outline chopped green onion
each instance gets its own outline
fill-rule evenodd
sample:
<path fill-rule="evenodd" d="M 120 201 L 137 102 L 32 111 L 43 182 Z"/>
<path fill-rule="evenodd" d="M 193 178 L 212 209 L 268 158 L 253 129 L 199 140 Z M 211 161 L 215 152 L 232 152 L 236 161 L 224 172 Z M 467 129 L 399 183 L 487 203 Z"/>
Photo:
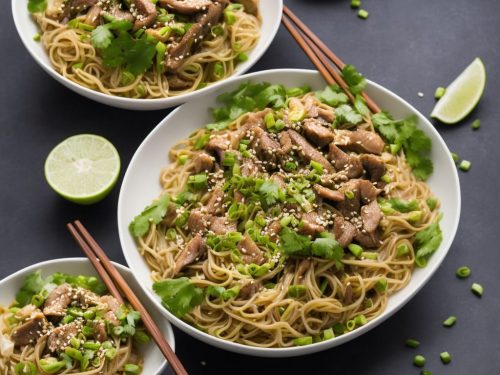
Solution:
<path fill-rule="evenodd" d="M 329 328 L 323 331 L 323 340 L 327 340 L 331 339 L 335 337 L 335 335 L 332 328 Z"/>
<path fill-rule="evenodd" d="M 428 370 L 423 369 L 422 371 L 421 369 L 420 375 L 432 375 L 432 372 Z"/>
<path fill-rule="evenodd" d="M 391 153 L 391 154 L 396 155 L 399 151 L 401 149 L 401 145 L 399 144 L 390 144 L 389 148 Z"/>
<path fill-rule="evenodd" d="M 136 78 L 135 75 L 128 71 L 123 71 L 122 74 L 120 81 L 120 86 L 125 86 L 129 85 L 134 82 Z"/>
<path fill-rule="evenodd" d="M 377 260 L 378 258 L 378 253 L 374 252 L 367 252 L 363 251 L 361 254 L 361 258 L 372 260 Z"/>
<path fill-rule="evenodd" d="M 275 121 L 274 114 L 271 112 L 270 112 L 266 114 L 264 118 L 264 121 L 268 130 L 274 126 L 276 122 Z"/>
<path fill-rule="evenodd" d="M 357 326 L 361 326 L 366 324 L 367 323 L 367 319 L 365 315 L 361 314 L 355 317 L 354 320 Z"/>
<path fill-rule="evenodd" d="M 406 244 L 399 244 L 396 249 L 397 253 L 397 257 L 401 257 L 409 253 L 410 249 L 409 248 Z"/>
<path fill-rule="evenodd" d="M 82 353 L 78 350 L 74 348 L 68 347 L 66 347 L 65 350 L 65 354 L 66 354 L 71 358 L 78 361 L 81 361 L 83 357 Z"/>
<path fill-rule="evenodd" d="M 105 357 L 109 360 L 111 360 L 116 356 L 117 352 L 116 348 L 110 348 L 105 351 Z"/>
<path fill-rule="evenodd" d="M 236 56 L 237 63 L 238 62 L 243 62 L 247 61 L 249 57 L 248 56 L 246 53 L 242 52 L 240 53 Z"/>
<path fill-rule="evenodd" d="M 140 372 L 140 367 L 134 364 L 125 364 L 124 367 L 125 374 L 130 375 L 138 375 Z"/>
<path fill-rule="evenodd" d="M 450 316 L 443 322 L 443 326 L 448 327 L 452 327 L 456 322 L 457 318 L 454 316 Z"/>
<path fill-rule="evenodd" d="M 217 24 L 211 28 L 211 33 L 215 36 L 219 36 L 224 34 L 224 29 L 222 25 L 221 24 Z"/>
<path fill-rule="evenodd" d="M 34 306 L 38 307 L 42 306 L 45 300 L 45 299 L 43 296 L 39 294 L 36 294 L 32 296 L 31 302 Z"/>
<path fill-rule="evenodd" d="M 87 320 L 93 320 L 95 316 L 96 315 L 94 310 L 88 310 L 83 313 L 83 317 Z"/>
<path fill-rule="evenodd" d="M 215 78 L 217 79 L 221 79 L 224 75 L 224 67 L 221 62 L 216 62 L 213 67 L 213 73 Z"/>
<path fill-rule="evenodd" d="M 206 133 L 201 135 L 194 140 L 194 148 L 195 150 L 199 150 L 205 147 L 205 146 L 208 142 L 210 138 L 210 134 Z"/>
<path fill-rule="evenodd" d="M 438 202 L 437 198 L 431 197 L 426 200 L 427 205 L 432 212 L 436 207 Z"/>
<path fill-rule="evenodd" d="M 177 23 L 170 26 L 170 27 L 173 32 L 179 36 L 183 36 L 186 32 L 186 28 L 184 24 L 180 23 Z"/>
<path fill-rule="evenodd" d="M 457 277 L 462 278 L 467 278 L 471 273 L 471 272 L 470 268 L 466 266 L 462 266 L 457 269 L 456 272 Z"/>
<path fill-rule="evenodd" d="M 101 344 L 98 342 L 92 342 L 88 341 L 83 344 L 83 348 L 91 350 L 96 351 L 101 347 Z"/>
<path fill-rule="evenodd" d="M 313 343 L 313 340 L 311 336 L 303 336 L 305 337 L 300 337 L 293 340 L 294 344 L 294 345 L 299 346 L 309 345 Z"/>
<path fill-rule="evenodd" d="M 146 88 L 141 82 L 135 89 L 136 94 L 137 92 L 138 97 L 144 97 L 146 94 Z"/>
<path fill-rule="evenodd" d="M 36 33 L 33 37 L 33 40 L 38 42 L 39 41 L 41 40 L 41 35 L 40 33 Z"/>
<path fill-rule="evenodd" d="M 52 374 L 56 373 L 62 369 L 66 365 L 64 361 L 59 361 L 55 358 L 53 357 L 49 357 L 47 358 L 41 358 L 39 362 L 40 366 L 45 373 Z"/>
<path fill-rule="evenodd" d="M 14 370 L 16 375 L 35 375 L 37 374 L 37 370 L 35 364 L 32 362 L 18 362 L 14 368 Z"/>
<path fill-rule="evenodd" d="M 189 156 L 187 155 L 180 155 L 177 160 L 180 165 L 184 165 L 187 161 L 189 158 Z"/>
<path fill-rule="evenodd" d="M 392 180 L 390 176 L 386 174 L 385 174 L 380 178 L 381 180 L 382 181 L 386 183 L 388 183 L 392 182 Z"/>
<path fill-rule="evenodd" d="M 454 162 L 457 163 L 460 159 L 458 155 L 459 154 L 457 154 L 453 152 L 451 152 L 451 156 Z"/>
<path fill-rule="evenodd" d="M 471 162 L 467 160 L 462 160 L 459 165 L 459 169 L 466 172 L 470 170 L 471 166 Z"/>
<path fill-rule="evenodd" d="M 80 341 L 77 337 L 73 337 L 70 339 L 70 343 L 71 347 L 76 348 L 74 349 L 79 349 L 81 344 L 81 339 Z"/>
<path fill-rule="evenodd" d="M 484 291 L 483 286 L 477 283 L 473 283 L 471 287 L 471 289 L 472 293 L 479 297 L 482 297 Z"/>
<path fill-rule="evenodd" d="M 360 257 L 363 252 L 363 248 L 356 244 L 352 243 L 348 245 L 348 248 L 353 255 L 358 258 Z"/>
<path fill-rule="evenodd" d="M 387 284 L 387 279 L 383 278 L 381 279 L 380 279 L 376 282 L 375 287 L 376 290 L 381 293 L 386 291 L 388 283 Z"/>
<path fill-rule="evenodd" d="M 311 160 L 310 163 L 310 167 L 312 167 L 315 172 L 320 175 L 322 175 L 324 170 L 323 166 L 319 163 L 313 160 Z"/>
<path fill-rule="evenodd" d="M 421 211 L 413 211 L 408 214 L 408 221 L 412 223 L 417 223 L 421 221 L 423 214 L 423 212 Z"/>
<path fill-rule="evenodd" d="M 437 87 L 435 91 L 435 92 L 434 96 L 436 100 L 438 100 L 445 94 L 446 90 L 446 88 L 442 87 Z"/>
<path fill-rule="evenodd" d="M 351 190 L 347 190 L 346 192 L 345 190 L 345 194 L 344 192 L 346 198 L 349 199 L 353 199 L 355 195 L 354 194 Z"/>
<path fill-rule="evenodd" d="M 207 176 L 204 172 L 200 174 L 192 175 L 188 177 L 188 185 L 195 189 L 203 189 L 207 187 Z"/>
<path fill-rule="evenodd" d="M 353 319 L 346 321 L 346 327 L 348 331 L 352 331 L 356 326 L 356 323 L 354 319 Z"/>
<path fill-rule="evenodd" d="M 82 69 L 84 65 L 82 62 L 78 62 L 80 63 L 76 63 L 71 66 L 72 70 L 75 70 L 73 71 L 80 69 Z"/>
<path fill-rule="evenodd" d="M 94 334 L 94 331 L 92 327 L 88 326 L 84 326 L 82 329 L 83 336 L 84 334 L 86 337 L 91 336 Z"/>
<path fill-rule="evenodd" d="M 363 9 L 360 9 L 358 12 L 358 17 L 362 19 L 367 19 L 369 15 L 369 12 Z"/>
<path fill-rule="evenodd" d="M 222 165 L 226 167 L 233 167 L 236 162 L 236 153 L 225 151 L 222 160 Z"/>
<path fill-rule="evenodd" d="M 413 364 L 418 367 L 423 367 L 425 365 L 426 361 L 425 357 L 421 355 L 416 355 L 413 360 Z"/>
<path fill-rule="evenodd" d="M 440 358 L 443 363 L 443 364 L 447 364 L 451 362 L 452 357 L 451 356 L 448 352 L 445 351 L 440 353 Z"/>
<path fill-rule="evenodd" d="M 67 324 L 71 322 L 75 319 L 75 317 L 70 315 L 66 315 L 61 321 L 62 324 Z"/>
<path fill-rule="evenodd" d="M 351 0 L 351 8 L 356 9 L 354 8 L 359 8 L 361 5 L 361 0 Z"/>
<path fill-rule="evenodd" d="M 237 19 L 234 13 L 234 12 L 231 11 L 226 9 L 224 12 L 224 19 L 226 24 L 228 25 L 232 25 L 235 23 Z"/>
<path fill-rule="evenodd" d="M 472 129 L 476 130 L 480 128 L 480 119 L 477 119 L 473 121 L 471 127 Z"/>
<path fill-rule="evenodd" d="M 415 348 L 419 347 L 420 343 L 418 340 L 412 339 L 410 338 L 406 340 L 405 343 L 406 346 L 411 348 Z"/>
<path fill-rule="evenodd" d="M 176 229 L 172 228 L 169 228 L 166 233 L 165 237 L 167 240 L 174 241 L 177 237 L 177 233 Z"/>
<path fill-rule="evenodd" d="M 232 3 L 233 4 L 229 4 L 226 8 L 226 10 L 232 11 L 236 11 L 244 9 L 242 4 L 238 4 Z"/>
<path fill-rule="evenodd" d="M 298 167 L 297 163 L 293 162 L 286 162 L 284 167 L 285 171 L 290 172 L 296 170 Z"/>
<path fill-rule="evenodd" d="M 307 289 L 305 285 L 290 285 L 288 288 L 288 296 L 292 298 L 299 298 L 304 295 L 306 294 Z"/>
<path fill-rule="evenodd" d="M 167 49 L 166 45 L 160 41 L 156 44 L 156 65 L 157 71 L 163 73 L 165 68 L 164 63 L 166 53 Z"/>

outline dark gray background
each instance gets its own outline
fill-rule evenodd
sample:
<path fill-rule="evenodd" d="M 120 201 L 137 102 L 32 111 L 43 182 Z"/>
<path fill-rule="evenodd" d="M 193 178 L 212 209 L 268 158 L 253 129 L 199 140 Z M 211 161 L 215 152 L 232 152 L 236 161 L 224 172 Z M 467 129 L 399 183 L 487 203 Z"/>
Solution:
<path fill-rule="evenodd" d="M 435 125 L 451 149 L 473 163 L 469 173 L 459 172 L 462 190 L 462 215 L 459 231 L 452 247 L 442 266 L 423 290 L 395 316 L 365 335 L 340 347 L 319 354 L 289 359 L 257 359 L 224 352 L 201 343 L 176 330 L 177 353 L 191 374 L 218 373 L 259 374 L 263 373 L 418 374 L 420 370 L 412 366 L 412 357 L 419 352 L 428 359 L 427 368 L 435 374 L 500 374 L 500 300 L 498 290 L 499 237 L 498 204 L 500 147 L 499 122 L 500 3 L 493 0 L 383 0 L 363 0 L 363 6 L 371 13 L 367 21 L 359 20 L 347 1 L 286 0 L 287 4 L 344 60 L 355 65 L 368 77 L 400 95 L 426 115 L 434 105 L 433 92 L 438 85 L 447 85 L 477 56 L 482 57 L 488 72 L 487 89 L 478 107 L 463 123 L 455 126 Z M 48 153 L 58 142 L 71 135 L 88 132 L 104 135 L 116 146 L 122 158 L 122 175 L 137 146 L 168 111 L 143 113 L 115 109 L 92 102 L 71 92 L 53 80 L 37 66 L 25 50 L 16 33 L 8 8 L 0 13 L 0 39 L 2 87 L 0 91 L 0 198 L 0 236 L 2 240 L 0 267 L 0 278 L 36 262 L 59 257 L 81 256 L 80 251 L 66 231 L 65 223 L 78 217 L 84 222 L 114 260 L 124 262 L 119 243 L 116 220 L 117 188 L 101 203 L 88 207 L 81 207 L 62 200 L 52 192 L 44 180 L 43 163 Z M 312 68 L 311 64 L 282 28 L 271 47 L 254 69 L 285 68 Z M 454 272 L 462 264 L 472 268 L 472 276 L 466 280 L 456 279 Z M 480 282 L 486 289 L 481 300 L 470 293 L 471 282 Z M 403 343 L 407 337 L 418 338 L 422 344 L 418 350 L 406 348 Z M 441 326 L 441 322 L 450 315 L 458 316 L 457 325 L 449 330 Z M 452 364 L 440 364 L 439 353 L 445 349 L 453 355 Z M 481 130 L 472 131 L 469 125 L 475 117 L 482 120 Z M 416 92 L 424 92 L 425 98 L 419 98 Z"/>

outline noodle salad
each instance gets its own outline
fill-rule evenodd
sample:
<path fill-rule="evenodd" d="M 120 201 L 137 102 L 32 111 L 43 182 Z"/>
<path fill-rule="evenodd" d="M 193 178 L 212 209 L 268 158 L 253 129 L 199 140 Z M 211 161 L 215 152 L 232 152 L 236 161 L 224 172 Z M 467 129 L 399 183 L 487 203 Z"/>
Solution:
<path fill-rule="evenodd" d="M 397 120 L 385 112 L 371 114 L 360 94 L 367 82 L 353 67 L 348 65 L 341 71 L 353 95 L 353 102 L 336 84 L 314 93 L 307 87 L 287 88 L 278 84 L 247 82 L 234 91 L 220 96 L 221 107 L 212 109 L 214 121 L 170 149 L 171 163 L 161 173 L 162 195 L 132 221 L 129 228 L 137 243 L 138 249 L 151 269 L 153 288 L 169 311 L 198 329 L 221 339 L 252 346 L 278 348 L 305 345 L 334 338 L 365 324 L 384 312 L 389 296 L 408 285 L 415 267 L 423 267 L 442 242 L 440 203 L 425 182 L 434 169 L 428 156 L 432 142 L 417 126 L 415 117 Z"/>

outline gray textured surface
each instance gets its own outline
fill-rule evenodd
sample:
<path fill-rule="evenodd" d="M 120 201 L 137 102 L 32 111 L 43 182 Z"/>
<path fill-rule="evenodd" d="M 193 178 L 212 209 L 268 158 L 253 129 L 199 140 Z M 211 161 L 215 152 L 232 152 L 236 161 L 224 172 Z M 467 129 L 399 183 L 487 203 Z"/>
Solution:
<path fill-rule="evenodd" d="M 367 21 L 359 20 L 347 1 L 286 0 L 287 4 L 344 60 L 357 66 L 366 76 L 399 94 L 424 113 L 432 111 L 434 87 L 448 84 L 476 55 L 483 58 L 489 75 L 487 90 L 479 106 L 468 119 L 458 126 L 436 125 L 450 148 L 473 163 L 470 173 L 460 173 L 463 203 L 461 223 L 457 237 L 443 265 L 424 289 L 394 317 L 360 338 L 327 352 L 300 358 L 274 360 L 250 358 L 221 351 L 198 342 L 177 331 L 177 352 L 191 374 L 212 373 L 262 374 L 267 373 L 418 374 L 419 370 L 411 365 L 413 355 L 420 353 L 427 357 L 429 369 L 435 374 L 498 374 L 500 370 L 500 325 L 498 321 L 500 302 L 498 289 L 499 219 L 497 199 L 500 180 L 497 170 L 500 159 L 499 104 L 498 100 L 500 48 L 500 3 L 493 0 L 455 0 L 451 2 L 430 0 L 364 0 L 363 5 L 371 13 Z M 114 260 L 124 262 L 119 246 L 116 222 L 117 189 L 103 202 L 91 207 L 79 207 L 58 198 L 44 182 L 43 161 L 52 147 L 67 136 L 85 132 L 101 134 L 111 140 L 120 152 L 124 171 L 135 149 L 146 135 L 169 111 L 142 113 L 112 109 L 80 97 L 55 82 L 37 66 L 25 50 L 16 34 L 9 9 L 0 15 L 2 30 L 0 35 L 2 78 L 0 121 L 0 237 L 2 241 L 0 268 L 0 278 L 36 262 L 52 258 L 82 255 L 64 228 L 67 221 L 80 217 Z M 270 49 L 253 70 L 288 67 L 311 68 L 310 63 L 282 28 Z M 455 268 L 465 264 L 472 268 L 472 277 L 464 281 L 454 277 Z M 484 284 L 486 294 L 480 300 L 469 292 L 472 281 Z M 403 342 L 408 337 L 418 338 L 423 344 L 416 350 L 405 348 Z M 449 314 L 458 316 L 456 327 L 444 329 L 440 324 Z M 439 353 L 445 349 L 453 355 L 452 364 L 440 364 Z M 483 126 L 474 133 L 468 125 L 479 116 Z M 425 94 L 424 99 L 417 96 L 419 91 Z"/>

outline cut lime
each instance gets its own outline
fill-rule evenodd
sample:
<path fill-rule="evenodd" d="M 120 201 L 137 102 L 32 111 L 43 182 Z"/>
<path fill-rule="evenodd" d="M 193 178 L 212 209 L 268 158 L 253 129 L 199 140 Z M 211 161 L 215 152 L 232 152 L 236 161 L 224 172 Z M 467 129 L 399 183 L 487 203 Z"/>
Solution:
<path fill-rule="evenodd" d="M 88 134 L 82 134 L 67 138 L 53 149 L 48 156 L 45 163 L 45 176 L 48 183 L 59 195 L 70 201 L 81 204 L 91 204 L 102 200 L 113 188 L 118 178 L 120 170 L 120 160 L 117 150 L 108 140 L 100 136 Z"/>
<path fill-rule="evenodd" d="M 476 58 L 446 89 L 445 93 L 436 104 L 430 116 L 437 119 L 446 124 L 454 124 L 460 121 L 468 115 L 475 107 L 479 101 L 483 93 L 486 81 L 486 73 L 484 65 L 480 58 Z"/>

